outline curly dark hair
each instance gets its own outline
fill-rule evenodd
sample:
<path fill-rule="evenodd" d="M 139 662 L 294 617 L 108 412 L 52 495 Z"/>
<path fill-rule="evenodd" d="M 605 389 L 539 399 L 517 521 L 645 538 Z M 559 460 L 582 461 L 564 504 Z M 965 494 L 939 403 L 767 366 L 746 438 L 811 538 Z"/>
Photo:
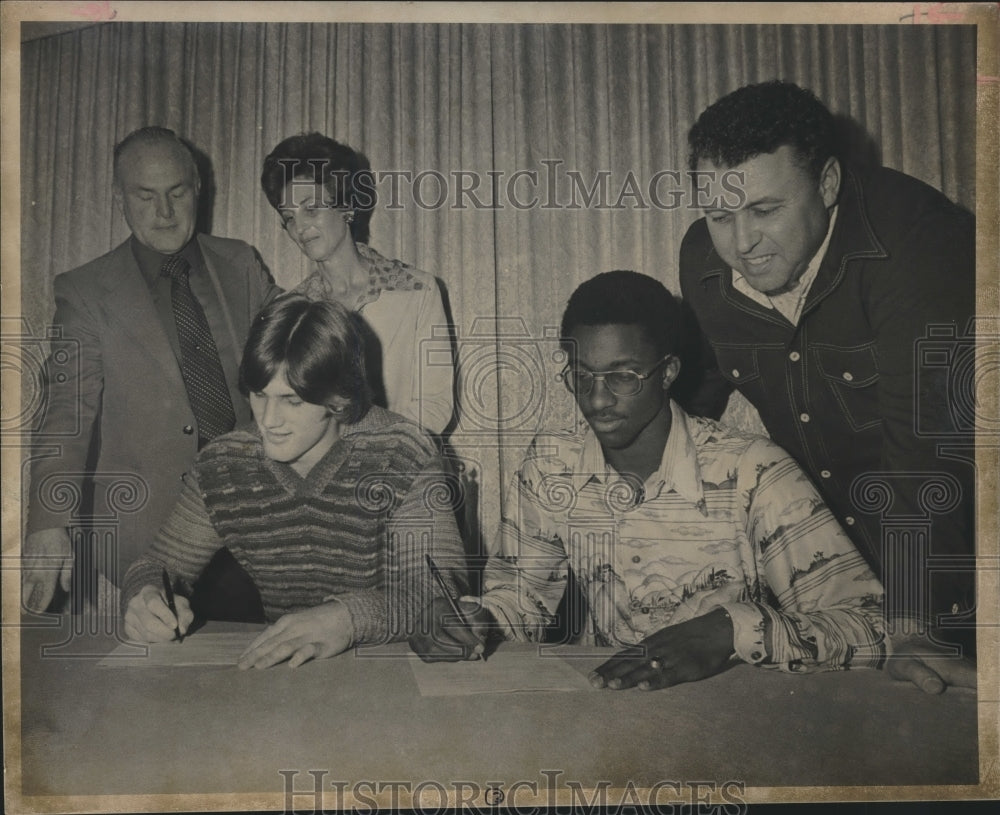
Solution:
<path fill-rule="evenodd" d="M 702 390 L 706 374 L 704 338 L 693 311 L 687 302 L 676 297 L 658 280 L 634 271 L 616 270 L 600 274 L 581 284 L 572 294 L 562 317 L 560 336 L 564 349 L 570 351 L 570 336 L 576 327 L 615 324 L 638 325 L 659 356 L 673 355 L 680 360 L 680 371 L 671 388 L 671 395 L 689 414 L 710 416 L 717 419 L 724 408 L 712 402 L 713 392 Z"/>
<path fill-rule="evenodd" d="M 307 180 L 323 185 L 329 198 L 327 203 L 335 207 L 354 210 L 355 215 L 350 225 L 351 236 L 356 242 L 365 243 L 369 241 L 369 224 L 377 198 L 374 177 L 367 157 L 349 146 L 316 132 L 290 136 L 279 143 L 265 159 L 261 177 L 262 188 L 271 206 L 278 210 L 284 196 L 286 186 L 293 180 Z"/>
<path fill-rule="evenodd" d="M 656 279 L 633 271 L 616 270 L 600 274 L 582 283 L 570 297 L 563 315 L 560 331 L 561 341 L 566 344 L 575 327 L 616 324 L 639 325 L 659 356 L 678 353 L 683 320 L 680 302 Z"/>
<path fill-rule="evenodd" d="M 735 167 L 758 155 L 770 153 L 785 145 L 792 147 L 804 167 L 818 180 L 828 159 L 838 155 L 838 149 L 834 117 L 810 90 L 782 79 L 743 87 L 721 98 L 702 113 L 688 134 L 690 150 L 689 165 L 692 171 L 696 170 L 699 162 L 704 159 L 719 167 Z"/>

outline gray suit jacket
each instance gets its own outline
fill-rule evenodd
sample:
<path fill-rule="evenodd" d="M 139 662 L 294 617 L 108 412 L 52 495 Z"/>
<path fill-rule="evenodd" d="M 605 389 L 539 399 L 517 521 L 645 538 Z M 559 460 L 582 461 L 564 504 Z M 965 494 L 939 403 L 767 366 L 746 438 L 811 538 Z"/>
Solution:
<path fill-rule="evenodd" d="M 155 535 L 179 496 L 182 475 L 195 459 L 198 433 L 177 360 L 155 308 L 151 294 L 127 241 L 109 253 L 55 279 L 55 327 L 62 335 L 54 340 L 48 363 L 43 418 L 34 439 L 29 498 L 28 532 L 91 522 L 97 529 L 99 568 L 116 583 Z M 248 402 L 238 391 L 239 359 L 251 322 L 261 307 L 279 292 L 252 248 L 241 241 L 201 235 L 197 236 L 207 272 L 222 307 L 223 325 L 210 325 L 220 347 L 220 356 L 239 424 L 250 419 Z"/>

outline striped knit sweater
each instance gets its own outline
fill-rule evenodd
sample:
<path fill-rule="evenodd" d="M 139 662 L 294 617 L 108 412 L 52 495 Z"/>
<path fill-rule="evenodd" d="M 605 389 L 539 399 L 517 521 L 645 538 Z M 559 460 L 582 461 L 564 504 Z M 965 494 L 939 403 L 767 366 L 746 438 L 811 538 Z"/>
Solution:
<path fill-rule="evenodd" d="M 341 428 L 342 437 L 303 479 L 289 466 L 266 457 L 257 428 L 237 430 L 219 437 L 199 453 L 192 473 L 187 474 L 180 499 L 147 554 L 134 563 L 125 576 L 121 610 L 148 583 L 159 587 L 164 566 L 172 578 L 193 583 L 216 551 L 225 545 L 257 584 L 268 621 L 335 599 L 345 604 L 354 623 L 354 645 L 405 639 L 436 587 L 425 566 L 424 552 L 430 552 L 447 577 L 461 577 L 451 588 L 460 595 L 465 577 L 464 556 L 449 498 L 451 491 L 432 440 L 416 425 L 376 406 L 359 423 Z"/>

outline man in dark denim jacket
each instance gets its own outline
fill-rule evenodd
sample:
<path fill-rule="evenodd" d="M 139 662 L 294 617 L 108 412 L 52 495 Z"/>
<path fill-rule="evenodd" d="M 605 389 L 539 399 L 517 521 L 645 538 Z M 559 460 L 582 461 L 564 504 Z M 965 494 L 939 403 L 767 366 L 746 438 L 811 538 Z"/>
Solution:
<path fill-rule="evenodd" d="M 975 307 L 975 227 L 971 215 L 922 182 L 884 167 L 862 175 L 839 158 L 833 116 L 810 92 L 784 81 L 739 88 L 704 111 L 689 134 L 695 192 L 706 215 L 689 228 L 680 253 L 681 288 L 711 346 L 724 401 L 734 386 L 756 407 L 772 438 L 796 458 L 886 586 L 887 613 L 906 634 L 974 644 L 974 549 L 973 396 L 961 393 L 972 379 L 975 342 L 968 336 Z"/>

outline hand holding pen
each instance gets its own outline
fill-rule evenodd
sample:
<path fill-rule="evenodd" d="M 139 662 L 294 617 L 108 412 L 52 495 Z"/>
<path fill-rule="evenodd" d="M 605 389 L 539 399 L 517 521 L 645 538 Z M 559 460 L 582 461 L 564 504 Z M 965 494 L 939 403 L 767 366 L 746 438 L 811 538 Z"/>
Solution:
<path fill-rule="evenodd" d="M 175 593 L 168 574 L 164 568 L 159 585 L 147 584 L 128 602 L 124 619 L 126 637 L 133 641 L 150 643 L 155 642 L 167 642 L 175 639 L 181 641 L 193 621 L 193 615 L 187 598 Z"/>
<path fill-rule="evenodd" d="M 175 629 L 175 637 L 179 642 L 183 642 L 184 635 L 180 629 L 180 625 L 173 588 L 166 568 L 162 569 L 162 581 L 164 589 L 164 594 L 169 610 L 176 620 Z"/>
<path fill-rule="evenodd" d="M 439 569 L 429 555 L 425 555 L 427 565 L 440 594 L 427 604 L 416 631 L 409 639 L 411 649 L 424 661 L 460 661 L 468 659 L 486 659 L 486 637 L 494 623 L 492 616 L 480 604 L 456 599 L 448 587 Z"/>

